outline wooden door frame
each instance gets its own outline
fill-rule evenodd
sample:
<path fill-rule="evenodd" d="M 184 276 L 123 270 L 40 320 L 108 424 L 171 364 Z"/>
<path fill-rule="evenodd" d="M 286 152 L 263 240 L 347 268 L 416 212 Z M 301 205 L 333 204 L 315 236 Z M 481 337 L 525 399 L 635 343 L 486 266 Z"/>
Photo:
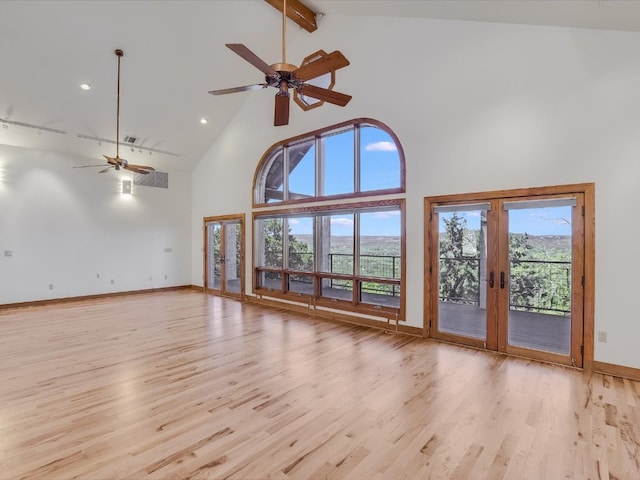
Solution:
<path fill-rule="evenodd" d="M 584 283 L 581 294 L 572 294 L 572 303 L 579 302 L 582 309 L 582 368 L 587 372 L 593 371 L 594 356 L 595 272 L 595 183 L 584 183 L 554 186 L 540 187 L 434 196 L 424 198 L 424 222 L 425 228 L 424 251 L 424 278 L 423 337 L 435 337 L 430 325 L 437 314 L 437 278 L 433 276 L 434 269 L 432 263 L 435 254 L 437 256 L 438 236 L 438 229 L 433 227 L 432 217 L 434 204 L 474 203 L 480 200 L 488 201 L 506 198 L 529 197 L 539 197 L 575 194 L 583 194 L 584 203 L 581 207 L 584 219 L 584 254 L 583 261 Z M 576 342 L 572 332 L 572 346 Z M 445 336 L 438 335 L 441 339 L 448 340 Z M 581 233 L 574 230 L 574 242 L 576 233 Z M 573 349 L 569 355 L 574 354 Z"/>
<path fill-rule="evenodd" d="M 203 290 L 217 295 L 245 299 L 245 274 L 246 270 L 245 259 L 245 214 L 230 214 L 214 216 L 203 217 Z M 241 231 L 240 246 L 240 256 L 242 265 L 240 271 L 240 284 L 241 286 L 240 293 L 228 292 L 223 285 L 225 278 L 224 275 L 221 280 L 221 289 L 219 290 L 208 288 L 208 261 L 209 253 L 207 237 L 207 223 L 220 223 L 223 225 L 231 222 L 239 222 Z M 226 242 L 226 238 L 221 238 L 222 246 Z"/>

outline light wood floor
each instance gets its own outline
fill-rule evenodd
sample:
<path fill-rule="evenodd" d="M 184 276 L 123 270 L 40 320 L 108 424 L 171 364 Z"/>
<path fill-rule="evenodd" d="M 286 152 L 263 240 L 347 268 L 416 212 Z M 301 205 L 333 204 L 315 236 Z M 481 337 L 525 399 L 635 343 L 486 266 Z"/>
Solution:
<path fill-rule="evenodd" d="M 30 479 L 323 479 L 374 479 L 640 479 L 640 383 L 554 366 L 416 338 L 314 319 L 190 291 L 177 291 L 0 311 L 0 479 Z"/>

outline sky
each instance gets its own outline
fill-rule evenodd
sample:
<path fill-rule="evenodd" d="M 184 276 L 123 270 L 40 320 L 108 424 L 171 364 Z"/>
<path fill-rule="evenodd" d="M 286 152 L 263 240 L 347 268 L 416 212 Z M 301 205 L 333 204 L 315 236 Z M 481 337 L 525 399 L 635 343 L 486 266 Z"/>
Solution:
<path fill-rule="evenodd" d="M 365 126 L 360 129 L 361 191 L 400 187 L 400 163 L 398 150 L 393 140 L 388 133 L 379 128 Z M 325 138 L 325 195 L 330 195 L 354 192 L 354 131 L 349 131 Z M 400 211 L 372 212 L 361 214 L 361 235 L 392 236 L 400 236 Z M 312 147 L 289 176 L 289 190 L 293 192 L 313 195 L 315 186 L 315 148 Z M 354 215 L 334 215 L 331 220 L 332 226 L 332 235 L 353 235 Z M 290 220 L 291 234 L 310 234 L 312 222 L 309 217 Z"/>
<path fill-rule="evenodd" d="M 401 218 L 399 210 L 387 211 L 365 212 L 360 214 L 360 232 L 361 236 L 394 236 L 399 237 L 401 229 Z M 331 231 L 333 236 L 352 236 L 354 233 L 354 214 L 346 214 L 344 215 L 331 215 Z M 301 234 L 312 234 L 312 217 L 298 217 L 289 219 L 289 224 L 292 235 Z"/>
<path fill-rule="evenodd" d="M 509 231 L 512 233 L 526 233 L 530 235 L 571 235 L 571 211 L 572 207 L 566 206 L 561 207 L 533 208 L 527 209 L 509 210 Z M 480 228 L 480 211 L 469 211 L 467 212 L 460 212 L 457 214 L 467 219 L 467 225 L 469 229 L 476 230 Z M 440 213 L 440 221 L 439 230 L 444 232 L 444 219 L 451 217 L 452 213 Z"/>

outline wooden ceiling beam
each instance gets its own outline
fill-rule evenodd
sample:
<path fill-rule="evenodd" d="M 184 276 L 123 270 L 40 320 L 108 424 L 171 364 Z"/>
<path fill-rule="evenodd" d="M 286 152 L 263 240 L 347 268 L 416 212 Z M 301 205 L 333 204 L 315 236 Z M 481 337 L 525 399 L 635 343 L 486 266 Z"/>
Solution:
<path fill-rule="evenodd" d="M 316 14 L 299 0 L 287 0 L 287 17 L 306 30 L 311 33 L 317 29 Z M 284 2 L 283 0 L 264 0 L 269 4 L 282 13 Z"/>

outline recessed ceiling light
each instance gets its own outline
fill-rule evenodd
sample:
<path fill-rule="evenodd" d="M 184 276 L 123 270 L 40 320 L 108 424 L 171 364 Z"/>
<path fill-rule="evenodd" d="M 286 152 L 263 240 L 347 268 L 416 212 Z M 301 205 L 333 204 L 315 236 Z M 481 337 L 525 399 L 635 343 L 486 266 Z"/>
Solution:
<path fill-rule="evenodd" d="M 200 123 L 204 125 L 208 123 L 208 120 L 205 118 L 201 118 L 200 121 Z"/>
<path fill-rule="evenodd" d="M 81 85 L 80 83 L 80 88 L 84 90 L 89 90 L 91 89 L 91 85 L 88 83 L 82 83 Z"/>

